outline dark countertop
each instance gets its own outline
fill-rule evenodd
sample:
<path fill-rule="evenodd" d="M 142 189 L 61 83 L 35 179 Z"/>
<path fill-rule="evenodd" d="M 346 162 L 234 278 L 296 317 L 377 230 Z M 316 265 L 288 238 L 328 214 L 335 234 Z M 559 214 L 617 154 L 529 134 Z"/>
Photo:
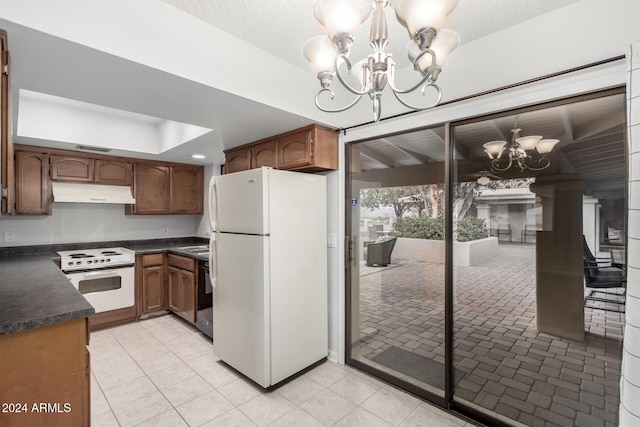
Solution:
<path fill-rule="evenodd" d="M 52 260 L 58 255 L 54 253 L 42 253 L 35 255 L 21 255 L 0 257 L 0 335 L 64 322 L 87 317 L 96 313 L 94 309 L 71 283 L 64 274 Z"/>
<path fill-rule="evenodd" d="M 126 247 L 136 252 L 136 254 L 149 254 L 167 251 L 171 253 L 193 258 L 200 260 L 207 261 L 209 258 L 207 253 L 201 254 L 195 253 L 181 248 L 197 246 L 208 246 L 208 243 L 198 243 L 186 244 L 182 243 L 178 244 L 172 243 L 163 244 L 157 243 L 159 244 L 147 245 L 131 245 Z"/>
<path fill-rule="evenodd" d="M 95 310 L 71 283 L 53 260 L 58 259 L 57 251 L 84 248 L 111 247 L 123 246 L 140 254 L 156 253 L 166 251 L 201 260 L 208 260 L 208 254 L 196 254 L 180 248 L 207 245 L 206 239 L 198 238 L 163 239 L 70 244 L 47 245 L 0 248 L 0 335 L 46 326 L 95 315 Z"/>

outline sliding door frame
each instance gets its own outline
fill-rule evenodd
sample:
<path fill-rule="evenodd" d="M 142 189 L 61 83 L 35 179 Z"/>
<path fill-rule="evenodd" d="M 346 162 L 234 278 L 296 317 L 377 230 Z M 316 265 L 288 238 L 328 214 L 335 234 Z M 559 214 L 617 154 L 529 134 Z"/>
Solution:
<path fill-rule="evenodd" d="M 617 85 L 610 88 L 595 90 L 590 92 L 499 111 L 463 119 L 413 128 L 350 142 L 345 146 L 345 231 L 347 244 L 345 257 L 348 267 L 345 271 L 345 306 L 346 310 L 345 323 L 345 363 L 370 374 L 388 383 L 398 387 L 442 408 L 468 419 L 499 427 L 508 427 L 510 424 L 455 399 L 454 393 L 454 293 L 453 238 L 453 220 L 452 216 L 454 200 L 453 189 L 456 182 L 455 157 L 455 143 L 453 131 L 456 126 L 485 121 L 508 115 L 514 115 L 613 95 L 626 94 L 626 85 Z M 444 397 L 360 361 L 352 357 L 352 311 L 352 284 L 351 271 L 353 260 L 353 242 L 351 238 L 353 231 L 350 211 L 352 198 L 351 185 L 352 146 L 376 139 L 434 128 L 444 125 L 445 135 L 445 213 L 444 224 L 445 228 L 444 311 L 445 380 Z M 627 174 L 628 172 L 629 153 L 627 151 Z"/>

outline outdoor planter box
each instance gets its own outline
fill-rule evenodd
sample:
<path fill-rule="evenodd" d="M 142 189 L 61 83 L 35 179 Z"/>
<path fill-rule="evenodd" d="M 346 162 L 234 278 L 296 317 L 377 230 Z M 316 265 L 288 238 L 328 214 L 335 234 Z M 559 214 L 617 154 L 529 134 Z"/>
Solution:
<path fill-rule="evenodd" d="M 391 258 L 402 260 L 427 262 L 444 264 L 445 250 L 445 241 L 411 238 L 404 238 L 398 237 L 395 247 Z M 473 266 L 480 265 L 489 260 L 497 256 L 498 246 L 498 240 L 495 236 L 468 242 L 454 242 L 454 265 L 459 266 Z"/>

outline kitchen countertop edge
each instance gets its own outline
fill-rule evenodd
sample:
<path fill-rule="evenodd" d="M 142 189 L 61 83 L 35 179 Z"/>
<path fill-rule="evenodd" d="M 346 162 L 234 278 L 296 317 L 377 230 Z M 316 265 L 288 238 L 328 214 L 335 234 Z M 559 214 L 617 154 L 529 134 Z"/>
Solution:
<path fill-rule="evenodd" d="M 64 250 L 73 243 L 62 245 L 46 245 L 29 247 L 5 248 L 0 260 L 0 336 L 7 334 L 43 327 L 78 319 L 90 317 L 95 314 L 95 310 L 69 281 L 65 275 L 53 261 L 60 258 L 55 251 Z M 141 255 L 166 251 L 200 260 L 208 260 L 208 255 L 196 254 L 179 248 L 191 245 L 203 245 L 202 238 L 187 238 L 183 239 L 151 239 L 147 241 L 136 241 L 135 244 L 121 245 Z M 80 244 L 85 247 L 90 244 Z"/>
<path fill-rule="evenodd" d="M 53 261 L 55 253 L 30 256 L 19 255 L 0 258 L 0 335 L 3 335 L 89 317 L 95 314 L 95 310 L 69 281 L 64 274 Z"/>

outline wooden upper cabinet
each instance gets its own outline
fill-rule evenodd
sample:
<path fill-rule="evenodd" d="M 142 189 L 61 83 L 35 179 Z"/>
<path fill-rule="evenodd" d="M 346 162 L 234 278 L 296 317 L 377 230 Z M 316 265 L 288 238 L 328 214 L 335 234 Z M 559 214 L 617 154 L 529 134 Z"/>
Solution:
<path fill-rule="evenodd" d="M 336 132 L 330 129 L 317 125 L 310 125 L 282 136 L 279 142 L 278 157 L 279 169 L 285 169 L 309 172 L 317 172 L 327 170 L 338 170 L 338 136 Z"/>
<path fill-rule="evenodd" d="M 289 132 L 225 151 L 226 161 L 226 168 L 225 173 L 230 173 L 265 166 L 281 169 L 308 172 L 317 172 L 338 169 L 338 136 L 333 130 L 314 124 Z"/>
<path fill-rule="evenodd" d="M 302 166 L 307 166 L 312 164 L 313 156 L 314 155 L 312 146 L 313 142 L 311 129 L 302 131 L 287 135 L 280 138 L 278 146 L 278 164 L 281 169 L 289 169 Z"/>
<path fill-rule="evenodd" d="M 16 177 L 16 214 L 50 215 L 52 198 L 51 193 L 49 175 L 49 154 L 24 151 L 19 151 L 15 153 Z"/>
<path fill-rule="evenodd" d="M 95 182 L 99 184 L 112 185 L 124 185 L 122 186 L 130 185 L 132 181 L 132 163 L 128 162 L 106 160 L 102 159 L 95 159 Z"/>
<path fill-rule="evenodd" d="M 225 160 L 225 173 L 230 173 L 239 171 L 248 170 L 251 168 L 251 148 L 249 147 L 236 150 L 232 150 L 226 153 Z"/>
<path fill-rule="evenodd" d="M 278 158 L 277 156 L 278 140 L 270 140 L 265 142 L 257 144 L 251 147 L 251 168 L 258 168 L 264 166 L 275 168 L 278 168 Z"/>
<path fill-rule="evenodd" d="M 94 160 L 90 158 L 59 155 L 51 155 L 51 179 L 59 181 L 86 182 L 94 182 Z"/>
<path fill-rule="evenodd" d="M 135 164 L 135 179 L 134 188 L 136 203 L 133 208 L 134 214 L 171 214 L 170 183 L 170 177 L 171 167 L 148 164 Z"/>
<path fill-rule="evenodd" d="M 203 189 L 204 187 L 203 168 L 199 166 L 171 166 L 171 201 L 172 213 L 177 214 L 203 214 Z"/>

